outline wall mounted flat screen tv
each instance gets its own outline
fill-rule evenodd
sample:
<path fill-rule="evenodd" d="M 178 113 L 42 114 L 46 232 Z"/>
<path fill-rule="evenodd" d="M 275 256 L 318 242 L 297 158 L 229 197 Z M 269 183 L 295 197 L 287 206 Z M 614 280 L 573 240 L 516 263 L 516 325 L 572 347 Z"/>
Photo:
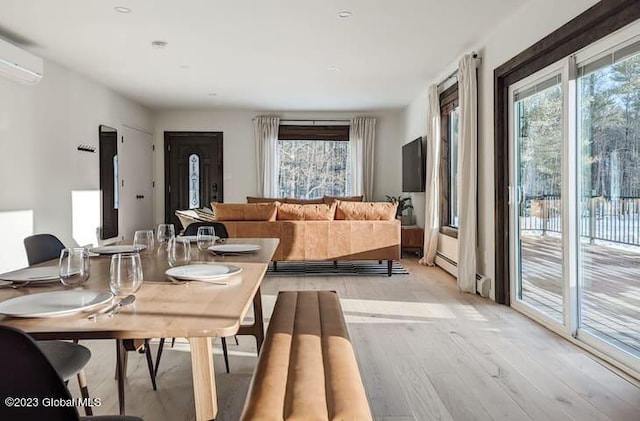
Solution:
<path fill-rule="evenodd" d="M 425 161 L 422 148 L 422 138 L 418 138 L 402 146 L 402 192 L 425 192 Z"/>

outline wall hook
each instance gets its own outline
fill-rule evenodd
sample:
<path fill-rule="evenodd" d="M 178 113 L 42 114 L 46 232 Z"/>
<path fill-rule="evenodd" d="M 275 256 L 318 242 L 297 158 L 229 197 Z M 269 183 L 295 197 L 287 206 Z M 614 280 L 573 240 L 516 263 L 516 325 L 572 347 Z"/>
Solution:
<path fill-rule="evenodd" d="M 89 145 L 81 144 L 77 147 L 77 150 L 86 152 L 95 153 L 97 148 Z"/>

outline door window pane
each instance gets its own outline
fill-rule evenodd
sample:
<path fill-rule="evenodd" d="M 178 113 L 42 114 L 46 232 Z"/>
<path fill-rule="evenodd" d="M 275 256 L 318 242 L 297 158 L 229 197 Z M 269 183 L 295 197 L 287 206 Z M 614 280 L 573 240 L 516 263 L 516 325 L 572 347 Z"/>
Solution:
<path fill-rule="evenodd" d="M 561 322 L 563 321 L 563 261 L 561 212 L 562 208 L 561 189 L 562 129 L 562 89 L 559 76 L 555 76 L 517 91 L 514 96 L 516 156 L 517 216 L 518 243 L 520 260 L 516 265 L 519 269 L 516 282 L 519 282 L 519 300 L 535 308 L 546 315 Z"/>
<path fill-rule="evenodd" d="M 619 54 L 613 53 L 593 63 L 580 67 L 578 83 L 578 116 L 580 151 L 581 205 L 580 278 L 580 327 L 608 342 L 627 351 L 640 355 L 640 250 L 640 54 L 627 48 Z"/>
<path fill-rule="evenodd" d="M 200 160 L 198 154 L 191 154 L 189 157 L 189 209 L 200 208 Z"/>

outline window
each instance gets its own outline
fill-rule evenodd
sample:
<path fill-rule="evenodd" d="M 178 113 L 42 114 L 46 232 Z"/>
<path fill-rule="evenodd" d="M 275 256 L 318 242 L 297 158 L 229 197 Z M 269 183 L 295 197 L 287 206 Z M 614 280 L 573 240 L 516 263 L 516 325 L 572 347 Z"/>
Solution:
<path fill-rule="evenodd" d="M 311 199 L 320 198 L 325 195 L 336 196 L 347 196 L 348 189 L 349 141 L 349 126 L 303 126 L 281 125 L 279 132 L 278 150 L 279 160 L 279 181 L 278 185 L 279 197 L 289 197 L 303 199 Z"/>
<path fill-rule="evenodd" d="M 458 167 L 458 154 L 459 120 L 460 110 L 458 98 L 458 88 L 457 83 L 440 94 L 441 114 L 441 152 L 440 175 L 441 206 L 440 215 L 441 224 L 443 233 L 455 236 L 458 225 L 458 194 L 457 189 Z"/>

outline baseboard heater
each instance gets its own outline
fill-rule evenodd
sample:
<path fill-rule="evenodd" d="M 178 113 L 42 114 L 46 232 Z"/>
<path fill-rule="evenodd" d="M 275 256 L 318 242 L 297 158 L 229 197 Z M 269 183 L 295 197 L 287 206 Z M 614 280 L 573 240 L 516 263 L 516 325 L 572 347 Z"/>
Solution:
<path fill-rule="evenodd" d="M 451 259 L 447 256 L 437 251 L 435 261 L 437 265 L 448 272 L 453 276 L 457 277 L 457 262 Z M 480 295 L 485 298 L 489 298 L 490 296 L 491 282 L 489 278 L 481 274 L 476 273 L 476 293 Z"/>

